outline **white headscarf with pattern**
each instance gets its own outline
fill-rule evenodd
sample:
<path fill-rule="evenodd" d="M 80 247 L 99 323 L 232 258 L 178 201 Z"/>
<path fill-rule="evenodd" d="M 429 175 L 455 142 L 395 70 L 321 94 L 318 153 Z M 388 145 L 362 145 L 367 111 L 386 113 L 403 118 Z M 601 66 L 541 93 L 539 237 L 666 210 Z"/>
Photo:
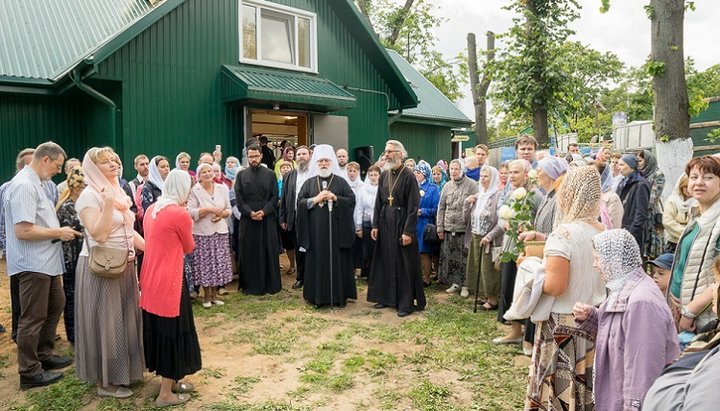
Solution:
<path fill-rule="evenodd" d="M 627 281 L 640 275 L 646 275 L 642 267 L 642 260 L 639 248 L 635 239 L 626 229 L 615 229 L 603 232 L 594 236 L 592 240 L 600 267 L 602 273 L 605 278 L 607 288 L 613 293 L 619 292 L 624 286 Z"/>

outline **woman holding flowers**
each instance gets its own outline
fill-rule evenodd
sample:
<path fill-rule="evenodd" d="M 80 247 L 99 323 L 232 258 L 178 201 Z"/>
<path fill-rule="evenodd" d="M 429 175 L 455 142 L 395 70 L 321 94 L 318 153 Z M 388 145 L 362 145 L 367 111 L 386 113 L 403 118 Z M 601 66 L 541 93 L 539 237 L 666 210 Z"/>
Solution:
<path fill-rule="evenodd" d="M 518 241 L 518 236 L 521 232 L 531 230 L 537 207 L 542 200 L 543 196 L 533 185 L 535 183 L 528 175 L 531 169 L 531 164 L 525 160 L 520 160 L 511 161 L 508 167 L 508 179 L 507 184 L 511 186 L 503 204 L 500 208 L 498 224 L 504 228 L 505 234 L 503 240 L 503 253 L 501 267 L 501 286 L 498 310 L 498 322 L 505 324 L 504 314 L 509 309 L 512 302 L 517 267 L 516 262 L 519 254 L 523 253 L 524 247 L 522 241 Z M 514 321 L 511 325 L 511 330 L 506 336 L 497 338 L 492 341 L 497 344 L 511 344 L 520 343 L 522 339 L 521 323 Z"/>

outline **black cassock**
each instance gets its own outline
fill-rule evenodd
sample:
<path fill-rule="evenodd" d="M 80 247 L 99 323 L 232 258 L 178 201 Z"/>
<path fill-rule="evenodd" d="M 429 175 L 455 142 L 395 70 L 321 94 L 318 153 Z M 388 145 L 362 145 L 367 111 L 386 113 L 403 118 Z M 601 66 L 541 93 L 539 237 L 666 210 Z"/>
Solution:
<path fill-rule="evenodd" d="M 277 211 L 278 197 L 278 188 L 274 172 L 263 166 L 255 167 L 249 167 L 239 172 L 234 187 L 236 195 L 237 206 L 242 215 L 240 222 L 239 247 L 242 256 L 241 261 L 242 272 L 240 286 L 245 294 L 260 295 L 279 292 L 282 288 L 279 264 L 279 245 Z M 260 221 L 252 220 L 250 216 L 251 212 L 263 210 L 266 216 Z"/>
<path fill-rule="evenodd" d="M 403 166 L 399 170 L 385 171 L 380 176 L 374 210 L 373 227 L 379 229 L 368 279 L 368 301 L 395 307 L 400 311 L 410 312 L 424 310 L 426 303 L 421 277 L 419 250 L 416 231 L 417 215 L 420 199 L 418 184 L 413 172 Z M 411 237 L 411 244 L 403 246 L 401 240 L 402 233 Z"/>
<path fill-rule="evenodd" d="M 297 208 L 297 229 L 299 245 L 306 249 L 303 295 L 305 300 L 318 306 L 330 305 L 332 296 L 332 306 L 344 306 L 347 299 L 356 299 L 357 295 L 352 258 L 352 248 L 355 236 L 353 213 L 355 205 L 355 195 L 345 179 L 336 175 L 326 178 L 314 177 L 307 180 L 299 190 Z M 329 212 L 328 204 L 315 205 L 308 209 L 308 204 L 312 204 L 312 199 L 322 191 L 323 180 L 328 183 L 327 189 L 336 195 L 337 200 L 334 204 L 332 213 Z M 332 243 L 330 239 L 330 230 L 332 224 Z M 330 282 L 332 277 L 332 295 Z M 332 256 L 332 273 L 330 268 Z"/>

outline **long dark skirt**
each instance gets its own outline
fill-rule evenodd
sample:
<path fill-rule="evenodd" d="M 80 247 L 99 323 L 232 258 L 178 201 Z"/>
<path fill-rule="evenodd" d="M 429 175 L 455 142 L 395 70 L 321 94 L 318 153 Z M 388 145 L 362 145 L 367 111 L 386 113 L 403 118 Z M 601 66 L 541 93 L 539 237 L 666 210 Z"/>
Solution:
<path fill-rule="evenodd" d="M 148 369 L 163 377 L 179 381 L 187 375 L 193 374 L 201 369 L 201 353 L 195 327 L 191 303 L 187 285 L 185 281 L 181 290 L 180 312 L 178 317 L 171 318 L 158 316 L 143 310 L 143 337 L 145 362 Z"/>

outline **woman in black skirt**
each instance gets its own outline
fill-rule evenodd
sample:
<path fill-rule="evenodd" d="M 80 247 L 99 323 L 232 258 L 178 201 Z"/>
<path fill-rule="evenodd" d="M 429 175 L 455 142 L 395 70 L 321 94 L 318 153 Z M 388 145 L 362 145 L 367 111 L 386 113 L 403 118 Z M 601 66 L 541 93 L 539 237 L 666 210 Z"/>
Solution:
<path fill-rule="evenodd" d="M 160 392 L 155 402 L 157 407 L 179 404 L 188 401 L 191 396 L 186 392 L 194 390 L 192 384 L 179 382 L 187 375 L 197 372 L 201 367 L 201 354 L 193 317 L 190 297 L 183 273 L 184 256 L 194 249 L 191 218 L 185 207 L 192 183 L 189 174 L 179 170 L 172 170 L 167 178 L 161 196 L 156 203 L 149 207 L 143 221 L 146 242 L 145 257 L 143 261 L 143 274 L 140 281 L 141 291 L 140 305 L 143 315 L 143 337 L 146 367 L 162 377 Z"/>

